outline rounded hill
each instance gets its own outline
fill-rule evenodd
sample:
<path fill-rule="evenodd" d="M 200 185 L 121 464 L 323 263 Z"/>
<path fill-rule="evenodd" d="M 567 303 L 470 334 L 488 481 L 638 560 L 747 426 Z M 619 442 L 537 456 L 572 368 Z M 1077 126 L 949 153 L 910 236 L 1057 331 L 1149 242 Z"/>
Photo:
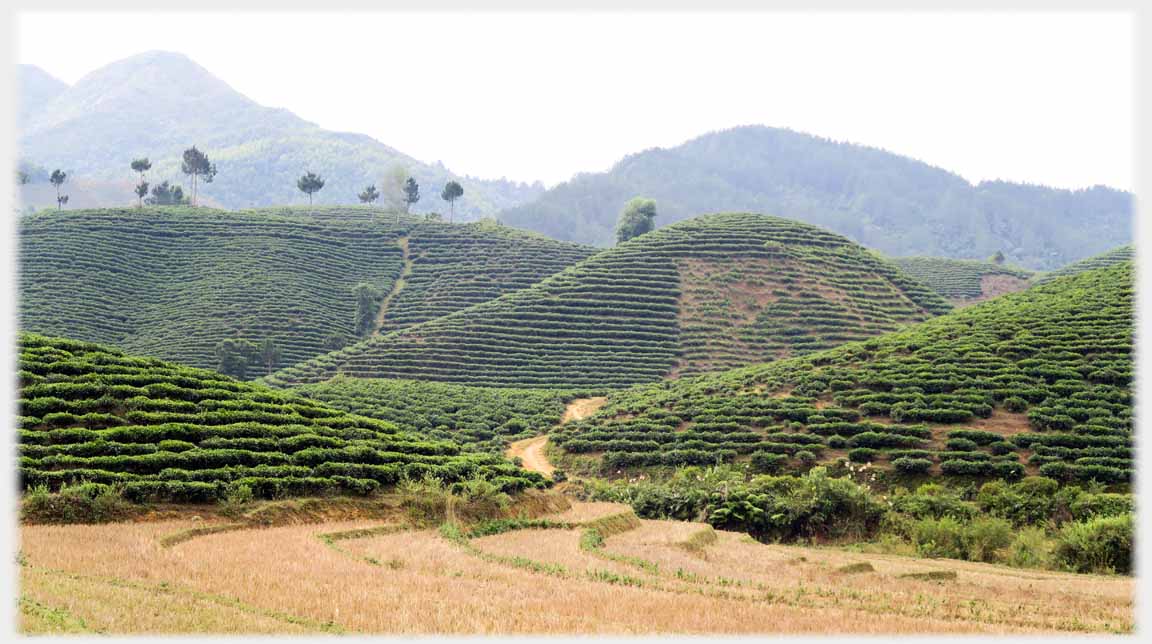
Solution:
<path fill-rule="evenodd" d="M 1094 480 L 1107 484 L 1126 484 L 1133 471 L 1132 363 L 1133 275 L 1131 262 L 1060 278 L 1025 291 L 984 302 L 904 330 L 799 358 L 700 377 L 639 387 L 612 395 L 594 417 L 561 427 L 552 440 L 568 454 L 561 466 L 572 471 L 614 472 L 633 468 L 743 462 L 760 474 L 849 461 L 910 477 L 929 475 L 1015 479 L 1030 473 L 1063 480 Z"/>
<path fill-rule="evenodd" d="M 247 486 L 255 495 L 267 498 L 334 493 L 364 495 L 409 479 L 433 476 L 447 483 L 485 477 L 508 491 L 545 485 L 539 474 L 526 472 L 495 455 L 463 452 L 457 443 L 424 438 L 399 431 L 394 424 L 347 413 L 297 395 L 231 379 L 217 373 L 130 355 L 95 344 L 21 333 L 19 363 L 20 392 L 18 430 L 20 487 L 45 486 L 51 489 L 83 483 L 118 485 L 129 500 L 213 502 L 224 498 L 237 486 Z"/>
<path fill-rule="evenodd" d="M 140 209 L 93 210 L 44 213 L 22 219 L 20 231 L 21 325 L 25 330 L 114 345 L 126 350 L 204 368 L 222 368 L 216 345 L 224 340 L 245 340 L 257 347 L 269 339 L 279 351 L 279 358 L 271 361 L 251 350 L 244 369 L 231 369 L 231 375 L 251 377 L 322 354 L 382 329 L 396 330 L 526 287 L 590 255 L 593 249 L 490 223 L 448 224 L 364 208 L 269 209 L 232 212 L 201 208 L 147 207 Z M 369 285 L 364 299 L 355 290 L 362 284 Z"/>
<path fill-rule="evenodd" d="M 959 305 L 968 304 L 1028 288 L 1034 272 L 1012 266 L 1007 266 L 985 261 L 953 259 L 940 257 L 902 257 L 891 260 L 910 276 L 920 281 L 953 303 Z"/>
<path fill-rule="evenodd" d="M 941 297 L 903 274 L 896 266 L 843 237 L 808 224 L 759 214 L 728 213 L 703 216 L 659 229 L 599 253 L 529 288 L 406 329 L 375 337 L 273 374 L 266 381 L 279 387 L 325 380 L 338 374 L 370 378 L 407 378 L 493 386 L 581 388 L 617 387 L 800 355 L 890 331 L 904 324 L 921 321 L 951 308 Z"/>
<path fill-rule="evenodd" d="M 1053 271 L 1042 275 L 1035 280 L 1038 285 L 1054 279 L 1098 268 L 1113 266 L 1134 260 L 1135 254 L 1134 246 L 1129 245 L 1119 247 L 1110 251 L 1075 262 Z"/>

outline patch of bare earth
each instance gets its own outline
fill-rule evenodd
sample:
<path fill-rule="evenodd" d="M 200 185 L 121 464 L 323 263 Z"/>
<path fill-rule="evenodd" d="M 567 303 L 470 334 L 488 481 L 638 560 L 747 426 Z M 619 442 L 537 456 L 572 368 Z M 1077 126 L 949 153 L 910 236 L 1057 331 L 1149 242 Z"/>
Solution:
<path fill-rule="evenodd" d="M 1031 281 L 1010 275 L 1004 275 L 988 274 L 981 277 L 981 295 L 974 298 L 954 298 L 950 300 L 953 304 L 963 307 L 967 306 L 1007 294 L 1025 290 L 1031 285 Z"/>
<path fill-rule="evenodd" d="M 590 397 L 571 401 L 567 406 L 561 420 L 561 424 L 583 419 L 593 414 L 601 408 L 607 401 L 607 397 Z"/>
<path fill-rule="evenodd" d="M 527 470 L 537 472 L 546 476 L 551 477 L 555 469 L 545 455 L 545 449 L 548 443 L 548 435 L 542 435 L 535 437 L 518 441 L 511 444 L 506 454 L 509 459 L 516 458 L 521 459 L 522 467 Z"/>

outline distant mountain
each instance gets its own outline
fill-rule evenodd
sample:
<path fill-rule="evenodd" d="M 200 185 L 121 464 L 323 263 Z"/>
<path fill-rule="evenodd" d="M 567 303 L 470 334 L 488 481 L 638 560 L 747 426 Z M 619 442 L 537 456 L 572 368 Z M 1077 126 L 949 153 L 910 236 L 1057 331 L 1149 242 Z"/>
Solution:
<path fill-rule="evenodd" d="M 153 51 L 112 63 L 53 93 L 50 85 L 31 71 L 21 71 L 29 86 L 23 108 L 30 113 L 22 125 L 19 143 L 23 162 L 66 170 L 77 182 L 132 182 L 131 159 L 147 155 L 155 163 L 149 178 L 187 183 L 179 168 L 181 151 L 195 143 L 218 165 L 219 175 L 201 191 L 204 203 L 230 208 L 301 203 L 307 200 L 296 188 L 296 179 L 307 170 L 321 174 L 328 182 L 314 198 L 318 204 L 352 204 L 363 187 L 379 180 L 396 163 L 405 165 L 421 185 L 423 199 L 413 208 L 414 212 L 445 211 L 439 190 L 448 179 L 459 180 L 466 192 L 455 207 L 461 219 L 475 219 L 541 194 L 543 186 L 455 176 L 441 164 L 425 164 L 366 135 L 325 130 L 287 110 L 260 106 L 185 56 L 177 53 Z M 128 187 L 121 202 L 107 205 L 124 205 L 135 200 Z"/>
<path fill-rule="evenodd" d="M 1001 250 L 1010 262 L 1036 269 L 1052 269 L 1130 242 L 1132 235 L 1133 199 L 1130 193 L 1100 186 L 1076 191 L 995 181 L 973 185 L 957 175 L 890 152 L 765 126 L 747 126 L 706 134 L 674 148 L 649 150 L 625 157 L 606 173 L 582 174 L 547 191 L 535 201 L 505 210 L 499 218 L 511 225 L 529 228 L 560 239 L 603 245 L 611 245 L 616 217 L 628 199 L 639 195 L 654 198 L 659 208 L 658 224 L 665 225 L 710 211 L 760 211 L 823 226 L 893 256 L 930 255 L 956 258 L 985 258 Z"/>
<path fill-rule="evenodd" d="M 26 123 L 30 116 L 41 111 L 50 102 L 68 88 L 67 84 L 52 76 L 40 68 L 33 65 L 17 65 L 17 77 L 19 96 L 19 119 L 20 123 Z"/>

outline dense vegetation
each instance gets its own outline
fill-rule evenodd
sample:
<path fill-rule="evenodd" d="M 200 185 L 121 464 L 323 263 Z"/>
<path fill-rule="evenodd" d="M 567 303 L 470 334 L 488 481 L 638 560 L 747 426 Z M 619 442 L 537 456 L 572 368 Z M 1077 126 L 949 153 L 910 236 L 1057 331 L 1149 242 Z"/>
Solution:
<path fill-rule="evenodd" d="M 19 448 L 21 489 L 43 486 L 52 489 L 83 483 L 118 486 L 127 499 L 208 502 L 222 499 L 242 488 L 261 498 L 326 493 L 367 494 L 404 480 L 434 477 L 448 484 L 478 477 L 489 479 L 507 491 L 544 485 L 541 476 L 520 470 L 497 456 L 462 452 L 458 444 L 419 437 L 399 431 L 394 424 L 343 412 L 302 397 L 234 380 L 214 372 L 129 355 L 95 344 L 22 333 L 20 340 Z"/>
<path fill-rule="evenodd" d="M 358 335 L 356 286 L 367 283 L 379 295 L 366 312 L 372 327 L 385 294 L 396 293 L 380 322 L 388 328 L 398 328 L 524 287 L 589 255 L 590 249 L 487 223 L 452 225 L 365 208 L 272 209 L 229 212 L 204 209 L 150 207 L 146 208 L 37 214 L 21 221 L 21 324 L 26 330 L 112 344 L 127 350 L 205 368 L 220 368 L 217 344 L 225 340 L 242 340 L 258 345 L 270 338 L 282 353 L 276 368 L 293 364 L 349 343 Z M 266 374 L 265 365 L 257 359 L 249 375 Z"/>
<path fill-rule="evenodd" d="M 659 226 L 707 212 L 724 211 L 770 212 L 827 228 L 891 256 L 926 255 L 960 258 L 987 257 L 1002 249 L 1009 261 L 1033 269 L 1048 270 L 1131 241 L 1132 194 L 1100 186 L 1076 191 L 989 181 L 974 186 L 958 175 L 882 150 L 825 139 L 783 129 L 747 126 L 707 134 L 670 149 L 652 149 L 624 158 L 606 173 L 582 174 L 545 192 L 537 200 L 505 210 L 500 216 L 506 223 L 537 230 L 555 238 L 604 245 L 611 244 L 618 213 L 630 199 L 639 195 L 656 199 L 660 209 Z"/>
<path fill-rule="evenodd" d="M 1107 252 L 1072 263 L 1037 278 L 1036 283 L 1043 283 L 1059 277 L 1076 274 L 1085 271 L 1114 265 L 1135 260 L 1135 251 L 1133 245 L 1119 247 Z"/>
<path fill-rule="evenodd" d="M 594 499 L 629 503 L 640 516 L 656 519 L 705 520 L 717 528 L 744 531 L 763 541 L 850 542 L 860 549 L 932 558 L 940 557 L 1027 567 L 1102 573 L 1132 572 L 1134 502 L 1132 495 L 1100 491 L 1097 486 L 1068 485 L 1051 478 L 1031 476 L 1017 482 L 991 481 L 979 486 L 947 486 L 933 481 L 911 489 L 901 486 L 882 491 L 870 488 L 865 469 L 849 470 L 846 476 L 834 477 L 822 466 L 801 475 L 751 475 L 730 466 L 691 467 L 676 469 L 669 477 L 658 480 L 583 484 L 585 494 Z"/>
<path fill-rule="evenodd" d="M 845 239 L 812 226 L 778 218 L 752 214 L 721 214 L 702 217 L 643 235 L 594 256 L 534 286 L 398 332 L 376 337 L 271 375 L 269 384 L 289 385 L 321 381 L 337 374 L 377 378 L 412 378 L 478 385 L 601 389 L 657 380 L 667 375 L 722 368 L 806 353 L 884 332 L 949 309 L 945 301 L 886 262 Z"/>
<path fill-rule="evenodd" d="M 936 257 L 903 257 L 892 259 L 908 275 L 919 280 L 944 297 L 954 302 L 961 303 L 1026 288 L 1033 273 L 1024 269 L 984 261 L 951 259 Z"/>
<path fill-rule="evenodd" d="M 20 149 L 25 162 L 61 167 L 80 183 L 122 184 L 121 198 L 99 204 L 106 207 L 132 204 L 130 160 L 144 155 L 155 161 L 149 180 L 181 182 L 181 151 L 195 143 L 219 165 L 219 176 L 201 193 L 202 203 L 231 208 L 307 202 L 296 188 L 296 179 L 308 169 L 328 178 L 326 188 L 315 196 L 318 204 L 355 203 L 358 192 L 397 166 L 404 167 L 432 195 L 450 179 L 461 182 L 465 194 L 454 206 L 460 220 L 474 219 L 529 200 L 544 191 L 542 185 L 456 176 L 441 164 L 425 164 L 366 135 L 325 130 L 287 110 L 258 105 L 185 56 L 169 52 L 153 51 L 125 58 L 94 71 L 69 87 L 50 86 L 50 92 L 33 91 L 22 108 L 29 116 L 21 122 Z M 427 198 L 414 205 L 413 212 L 445 210 L 442 200 Z M 22 72 L 24 87 L 39 88 L 40 73 Z M 114 192 L 95 186 L 102 195 Z"/>
<path fill-rule="evenodd" d="M 509 442 L 539 434 L 560 422 L 567 402 L 577 395 L 553 390 L 472 387 L 445 383 L 406 380 L 368 379 L 338 377 L 331 380 L 299 387 L 295 392 L 320 401 L 335 408 L 394 423 L 403 431 L 431 439 L 455 441 L 470 449 L 502 453 Z"/>
<path fill-rule="evenodd" d="M 567 466 L 608 472 L 641 467 L 742 462 L 758 473 L 805 468 L 822 461 L 867 463 L 898 478 L 942 475 L 964 479 L 1017 479 L 1031 472 L 1064 481 L 1089 481 L 1124 485 L 1133 473 L 1132 364 L 1133 279 L 1131 262 L 1062 278 L 1026 291 L 988 301 L 901 331 L 800 358 L 713 375 L 639 387 L 613 395 L 597 414 L 553 433 L 553 442 L 567 452 Z"/>

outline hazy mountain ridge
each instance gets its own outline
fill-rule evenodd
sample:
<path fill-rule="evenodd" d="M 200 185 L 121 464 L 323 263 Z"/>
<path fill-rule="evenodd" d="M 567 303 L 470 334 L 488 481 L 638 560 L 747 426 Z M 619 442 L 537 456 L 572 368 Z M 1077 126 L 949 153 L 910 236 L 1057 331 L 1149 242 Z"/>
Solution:
<path fill-rule="evenodd" d="M 20 133 L 21 158 L 27 163 L 66 170 L 75 181 L 129 183 L 135 178 L 128 166 L 134 157 L 148 156 L 154 163 L 149 179 L 188 183 L 180 171 L 180 152 L 194 144 L 206 152 L 220 169 L 215 181 L 202 189 L 203 202 L 231 208 L 306 202 L 296 187 L 296 179 L 308 170 L 324 176 L 327 185 L 313 197 L 317 204 L 356 204 L 358 193 L 369 183 L 377 184 L 394 164 L 404 164 L 422 186 L 422 200 L 413 207 L 414 212 L 447 211 L 438 193 L 445 182 L 454 178 L 464 186 L 465 194 L 456 205 L 457 216 L 471 220 L 539 194 L 544 189 L 500 180 L 483 180 L 455 175 L 441 164 L 426 164 L 364 134 L 328 131 L 284 109 L 265 107 L 252 101 L 190 59 L 178 53 L 154 51 L 137 55 L 102 67 L 45 99 L 51 92 L 25 89 L 22 109 L 30 113 Z M 51 88 L 38 74 L 23 71 L 25 86 Z M 122 202 L 106 205 L 122 205 L 135 201 L 128 187 Z"/>
<path fill-rule="evenodd" d="M 606 245 L 611 243 L 616 218 L 627 199 L 640 195 L 657 199 L 661 226 L 705 212 L 740 210 L 767 212 L 826 227 L 890 255 L 926 254 L 958 258 L 985 258 L 1001 249 L 1011 262 L 1047 270 L 1128 242 L 1131 238 L 1132 194 L 1100 186 L 1077 191 L 997 181 L 973 185 L 957 174 L 880 149 L 830 140 L 789 130 L 757 126 L 745 126 L 706 134 L 676 147 L 651 149 L 625 157 L 607 172 L 581 174 L 549 190 L 537 200 L 502 212 L 500 217 L 509 224 L 531 228 L 562 239 Z"/>

